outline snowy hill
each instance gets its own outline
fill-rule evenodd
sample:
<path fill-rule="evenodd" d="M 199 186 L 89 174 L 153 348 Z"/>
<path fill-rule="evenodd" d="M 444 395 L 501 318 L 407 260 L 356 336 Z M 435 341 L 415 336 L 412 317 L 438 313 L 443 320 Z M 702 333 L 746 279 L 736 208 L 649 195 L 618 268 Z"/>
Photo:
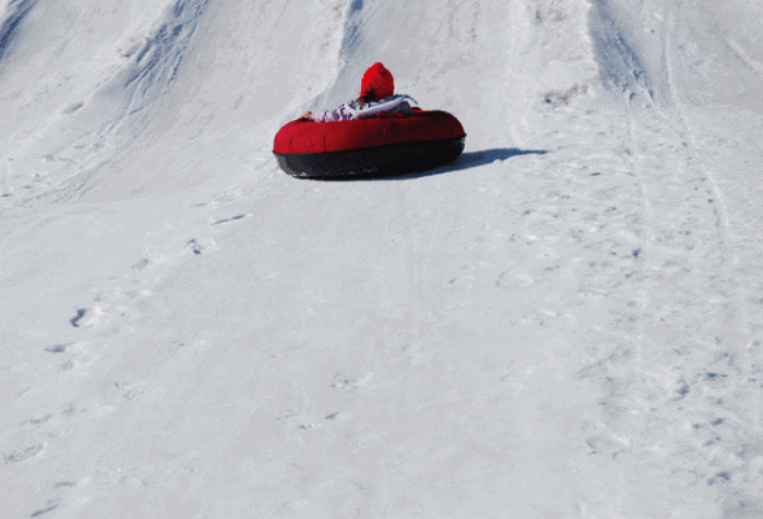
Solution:
<path fill-rule="evenodd" d="M 757 0 L 506 0 L 404 2 L 396 0 L 179 0 L 163 3 L 142 0 L 5 0 L 0 3 L 0 403 L 0 499 L 4 517 L 85 518 L 383 518 L 763 518 L 763 277 L 759 257 L 763 250 L 763 5 Z M 308 110 L 331 108 L 357 95 L 363 70 L 378 60 L 395 75 L 396 91 L 458 116 L 467 133 L 465 152 L 455 163 L 427 172 L 381 180 L 326 182 L 293 179 L 279 170 L 271 150 L 277 128 Z"/>

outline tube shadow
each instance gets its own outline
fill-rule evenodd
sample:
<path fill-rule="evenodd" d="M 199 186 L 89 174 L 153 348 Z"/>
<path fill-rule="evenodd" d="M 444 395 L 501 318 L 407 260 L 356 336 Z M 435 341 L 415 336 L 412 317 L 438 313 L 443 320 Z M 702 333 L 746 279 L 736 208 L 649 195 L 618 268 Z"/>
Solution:
<path fill-rule="evenodd" d="M 418 176 L 425 176 L 456 171 L 484 165 L 492 163 L 498 160 L 503 161 L 515 156 L 531 154 L 537 154 L 542 155 L 547 153 L 547 150 L 524 150 L 516 148 L 497 148 L 485 150 L 463 153 L 453 162 L 428 171 L 417 172 L 410 175 L 411 177 Z"/>
<path fill-rule="evenodd" d="M 453 162 L 429 170 L 393 175 L 378 176 L 370 175 L 356 175 L 345 177 L 328 177 L 320 180 L 343 181 L 363 180 L 370 181 L 396 181 L 407 180 L 448 173 L 485 165 L 492 163 L 498 160 L 503 161 L 515 156 L 534 154 L 542 155 L 548 153 L 547 150 L 524 150 L 516 148 L 496 148 L 492 149 L 463 153 Z"/>

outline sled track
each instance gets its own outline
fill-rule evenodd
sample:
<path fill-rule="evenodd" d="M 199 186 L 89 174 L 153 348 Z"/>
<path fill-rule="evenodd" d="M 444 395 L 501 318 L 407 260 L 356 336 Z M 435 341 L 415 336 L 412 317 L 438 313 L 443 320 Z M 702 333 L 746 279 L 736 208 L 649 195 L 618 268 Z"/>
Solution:
<path fill-rule="evenodd" d="M 694 322 L 695 330 L 681 342 L 679 357 L 672 361 L 677 374 L 643 371 L 647 378 L 680 385 L 678 400 L 686 400 L 686 406 L 677 408 L 668 400 L 660 402 L 663 416 L 657 415 L 660 421 L 675 422 L 665 413 L 678 412 L 685 420 L 696 420 L 697 412 L 691 408 L 715 391 L 716 370 L 730 369 L 725 393 L 754 393 L 754 371 L 756 364 L 754 319 L 747 308 L 744 286 L 736 281 L 740 259 L 735 250 L 737 243 L 723 191 L 717 181 L 710 157 L 700 149 L 697 136 L 683 103 L 674 62 L 674 38 L 678 30 L 677 13 L 681 6 L 679 1 L 666 15 L 662 27 L 662 67 L 666 75 L 666 98 L 672 106 L 660 106 L 644 82 L 636 82 L 638 95 L 625 94 L 631 146 L 638 155 L 639 125 L 634 112 L 634 100 L 640 97 L 644 102 L 644 114 L 657 124 L 657 131 L 670 131 L 674 138 L 656 140 L 680 152 L 672 178 L 666 185 L 657 178 L 641 180 L 646 209 L 649 205 L 646 180 L 660 194 L 663 226 L 656 221 L 658 234 L 650 233 L 645 248 L 647 266 L 652 255 L 652 267 L 645 270 L 646 281 L 655 289 L 660 286 L 658 276 L 672 264 L 682 264 L 686 274 L 668 280 L 673 305 L 685 305 L 692 292 L 690 282 L 710 285 L 717 296 L 711 301 L 693 303 L 699 313 L 718 316 L 723 322 L 724 332 L 715 331 L 709 323 Z M 674 466 L 693 475 L 701 484 L 714 485 L 717 480 L 732 481 L 739 492 L 753 487 L 742 475 L 748 470 L 746 461 L 739 467 L 713 461 L 721 453 L 731 450 L 744 452 L 744 442 L 760 431 L 759 408 L 718 399 L 708 408 L 712 413 L 730 415 L 728 419 L 715 419 L 710 423 L 714 428 L 727 420 L 739 428 L 733 437 L 703 429 L 694 434 L 715 437 L 700 447 L 695 438 L 678 436 L 666 445 L 681 452 L 674 460 Z M 644 288 L 637 344 L 645 344 L 644 325 L 657 326 L 671 313 L 649 304 L 650 299 Z M 692 318 L 676 315 L 674 326 L 692 326 Z M 645 118 L 645 137 L 652 126 Z M 703 229 L 711 230 L 706 236 L 695 236 Z M 639 173 L 639 163 L 633 160 L 634 171 Z M 708 364 L 705 359 L 710 353 L 715 360 Z M 652 207 L 647 214 L 657 214 Z M 744 417 L 750 412 L 750 422 Z"/>
<path fill-rule="evenodd" d="M 671 9 L 668 19 L 668 25 L 664 33 L 664 45 L 665 65 L 668 75 L 671 97 L 678 113 L 687 141 L 687 158 L 699 157 L 698 166 L 711 185 L 714 196 L 718 201 L 718 211 L 720 247 L 722 251 L 722 261 L 721 268 L 725 278 L 730 280 L 735 278 L 734 268 L 741 262 L 734 249 L 736 241 L 730 219 L 727 205 L 722 191 L 718 185 L 711 169 L 702 167 L 705 158 L 697 145 L 695 133 L 681 101 L 671 57 L 672 35 L 678 28 L 675 11 L 680 10 L 682 2 L 679 0 L 675 10 Z M 741 377 L 745 381 L 754 379 L 752 371 L 755 364 L 755 356 L 751 350 L 756 347 L 755 332 L 750 326 L 754 321 L 748 312 L 744 287 L 735 282 L 730 294 L 724 296 L 731 302 L 734 312 L 740 314 L 742 326 L 746 327 L 748 336 L 744 345 L 739 348 L 744 359 Z M 752 411 L 752 429 L 759 434 L 761 430 L 759 408 L 755 406 Z M 738 53 L 738 49 L 732 47 Z"/>
<path fill-rule="evenodd" d="M 676 29 L 675 13 L 671 10 L 669 17 L 668 26 L 664 32 L 664 42 L 665 68 L 667 72 L 671 98 L 675 106 L 689 144 L 687 152 L 687 158 L 701 156 L 696 145 L 695 135 L 687 117 L 682 103 L 679 97 L 671 56 L 672 31 Z M 727 207 L 723 195 L 710 171 L 701 171 L 711 183 L 715 197 L 719 201 L 720 213 L 719 219 L 722 224 L 722 236 L 721 245 L 724 250 L 724 258 L 728 252 L 727 243 L 732 236 Z M 734 257 L 735 265 L 738 260 Z M 680 9 L 680 1 L 677 8 Z"/>

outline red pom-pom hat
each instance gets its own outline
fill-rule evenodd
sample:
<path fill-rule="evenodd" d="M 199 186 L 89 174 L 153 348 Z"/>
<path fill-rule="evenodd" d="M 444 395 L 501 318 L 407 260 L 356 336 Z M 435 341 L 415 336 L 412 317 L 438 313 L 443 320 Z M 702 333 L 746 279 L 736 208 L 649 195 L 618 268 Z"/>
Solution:
<path fill-rule="evenodd" d="M 360 99 L 366 101 L 381 100 L 394 94 L 394 79 L 390 71 L 386 69 L 382 63 L 377 62 L 366 70 L 362 79 L 361 86 Z"/>

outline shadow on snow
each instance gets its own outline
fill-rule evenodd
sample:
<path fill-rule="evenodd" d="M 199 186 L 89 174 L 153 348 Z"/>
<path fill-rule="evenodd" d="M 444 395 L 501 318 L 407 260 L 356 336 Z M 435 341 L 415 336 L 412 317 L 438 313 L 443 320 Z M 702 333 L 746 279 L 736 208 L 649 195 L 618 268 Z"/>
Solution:
<path fill-rule="evenodd" d="M 485 165 L 498 161 L 503 161 L 516 156 L 534 154 L 542 155 L 548 152 L 544 150 L 524 150 L 516 148 L 496 148 L 486 150 L 463 153 L 453 162 L 427 170 L 395 175 L 378 176 L 368 175 L 360 175 L 314 178 L 318 180 L 337 182 L 361 180 L 368 181 L 396 181 L 407 180 L 448 173 Z"/>

